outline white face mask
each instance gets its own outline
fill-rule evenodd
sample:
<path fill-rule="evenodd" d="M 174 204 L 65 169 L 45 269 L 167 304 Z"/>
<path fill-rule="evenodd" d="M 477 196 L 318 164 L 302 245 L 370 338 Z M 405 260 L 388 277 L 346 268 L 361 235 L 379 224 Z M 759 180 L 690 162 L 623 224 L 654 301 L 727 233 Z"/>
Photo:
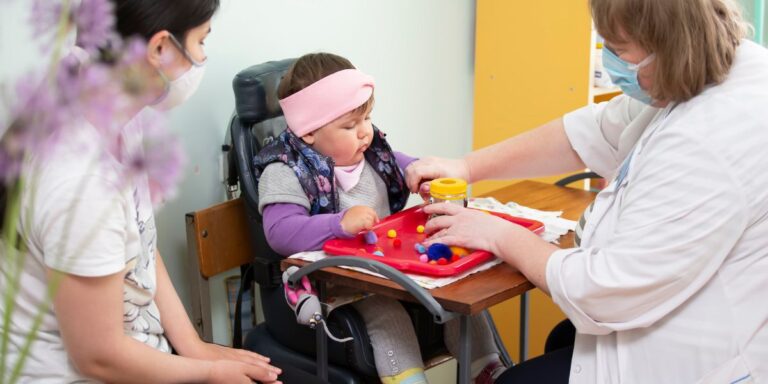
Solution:
<path fill-rule="evenodd" d="M 173 35 L 169 35 L 171 39 L 184 56 L 192 63 L 192 67 L 176 79 L 171 82 L 160 70 L 159 73 L 165 84 L 165 91 L 151 106 L 157 110 L 166 111 L 176 107 L 182 104 L 186 101 L 195 93 L 201 82 L 205 72 L 205 66 L 206 62 L 198 62 L 194 60 Z"/>

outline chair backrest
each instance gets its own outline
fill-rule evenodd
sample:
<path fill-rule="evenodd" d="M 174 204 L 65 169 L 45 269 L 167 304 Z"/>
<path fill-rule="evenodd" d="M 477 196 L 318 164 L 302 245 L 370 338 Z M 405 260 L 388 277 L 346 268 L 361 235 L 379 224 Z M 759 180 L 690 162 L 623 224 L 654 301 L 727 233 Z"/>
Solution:
<path fill-rule="evenodd" d="M 251 258 L 253 253 L 246 229 L 246 217 L 243 200 L 239 198 L 214 205 L 208 208 L 186 214 L 187 232 L 187 238 L 190 249 L 198 263 L 200 275 L 204 278 L 208 279 L 218 274 L 251 262 Z"/>
<path fill-rule="evenodd" d="M 230 121 L 229 134 L 232 146 L 229 154 L 230 172 L 237 174 L 229 176 L 229 183 L 238 183 L 241 192 L 240 197 L 243 201 L 250 241 L 253 251 L 252 256 L 254 279 L 263 287 L 280 285 L 280 273 L 278 263 L 283 257 L 272 250 L 267 242 L 263 229 L 262 218 L 258 211 L 258 186 L 253 171 L 253 157 L 262 148 L 285 130 L 286 124 L 278 102 L 277 90 L 283 76 L 296 59 L 286 59 L 279 61 L 272 61 L 252 66 L 243 70 L 236 75 L 233 81 L 236 107 L 235 112 Z"/>
<path fill-rule="evenodd" d="M 235 199 L 214 205 L 208 208 L 186 214 L 186 231 L 189 269 L 188 268 L 191 297 L 191 318 L 196 329 L 202 338 L 208 342 L 213 342 L 212 315 L 209 288 L 209 279 L 218 274 L 252 262 L 253 253 L 246 224 L 247 219 L 243 199 Z"/>

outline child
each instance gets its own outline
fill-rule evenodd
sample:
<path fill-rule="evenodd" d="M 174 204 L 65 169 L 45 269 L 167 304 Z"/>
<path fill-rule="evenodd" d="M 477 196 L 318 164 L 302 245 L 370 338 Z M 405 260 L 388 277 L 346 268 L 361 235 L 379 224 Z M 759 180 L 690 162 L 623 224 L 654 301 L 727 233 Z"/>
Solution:
<path fill-rule="evenodd" d="M 328 53 L 307 54 L 297 60 L 282 80 L 277 93 L 289 128 L 261 151 L 254 159 L 255 173 L 259 182 L 259 208 L 263 215 L 266 237 L 273 249 L 284 255 L 320 249 L 325 241 L 333 237 L 350 238 L 372 227 L 379 219 L 404 208 L 409 195 L 402 172 L 414 159 L 391 149 L 382 132 L 372 125 L 370 116 L 373 106 L 373 78 L 357 70 L 347 59 Z M 409 317 L 398 301 L 380 296 L 372 296 L 352 304 L 364 319 L 374 349 L 375 365 L 383 383 L 426 383 L 423 367 L 416 336 Z M 489 383 L 504 369 L 487 323 L 480 316 L 473 322 L 472 375 L 477 383 Z M 458 321 L 446 323 L 445 337 L 446 345 L 452 354 L 458 355 Z"/>

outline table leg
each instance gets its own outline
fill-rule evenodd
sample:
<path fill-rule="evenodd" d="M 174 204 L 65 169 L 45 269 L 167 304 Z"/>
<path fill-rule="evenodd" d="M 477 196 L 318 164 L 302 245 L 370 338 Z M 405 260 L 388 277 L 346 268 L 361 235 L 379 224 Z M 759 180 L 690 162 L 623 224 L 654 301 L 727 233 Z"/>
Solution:
<path fill-rule="evenodd" d="M 459 370 L 458 381 L 459 384 L 466 384 L 470 383 L 471 367 L 471 333 L 470 329 L 472 320 L 470 316 L 461 314 L 460 317 L 460 349 L 458 365 L 458 372 Z"/>
<path fill-rule="evenodd" d="M 328 378 L 328 344 L 324 329 L 322 324 L 317 324 L 316 329 L 316 343 L 317 373 L 317 377 L 326 382 Z M 318 298 L 321 302 L 324 298 L 324 283 L 318 280 L 317 285 Z"/>
<path fill-rule="evenodd" d="M 520 322 L 519 349 L 519 364 L 527 360 L 527 353 L 529 340 L 528 339 L 528 327 L 529 323 L 528 310 L 529 306 L 528 295 L 527 291 L 520 296 L 521 301 L 520 314 Z"/>

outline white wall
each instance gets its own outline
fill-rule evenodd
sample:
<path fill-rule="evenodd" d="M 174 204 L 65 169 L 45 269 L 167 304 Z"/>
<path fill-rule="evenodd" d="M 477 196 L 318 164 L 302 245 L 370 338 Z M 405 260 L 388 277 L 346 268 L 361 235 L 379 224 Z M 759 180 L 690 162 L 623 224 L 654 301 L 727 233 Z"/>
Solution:
<path fill-rule="evenodd" d="M 307 52 L 326 51 L 346 56 L 360 69 L 374 76 L 377 82 L 377 100 L 372 120 L 387 133 L 393 148 L 414 155 L 458 156 L 471 149 L 473 70 L 474 2 L 457 0 L 283 0 L 277 1 L 223 0 L 222 8 L 213 23 L 213 31 L 206 45 L 209 61 L 206 76 L 197 94 L 186 104 L 173 113 L 173 127 L 183 135 L 191 162 L 178 199 L 164 208 L 157 216 L 161 239 L 160 246 L 180 294 L 186 303 L 188 295 L 183 255 L 186 251 L 183 224 L 184 213 L 205 207 L 220 200 L 224 190 L 218 182 L 218 147 L 223 140 L 234 100 L 230 84 L 234 74 L 248 66 L 266 61 L 299 56 Z M 214 334 L 216 341 L 227 342 L 223 291 L 212 298 L 216 313 Z M 224 286 L 220 279 L 211 283 L 216 287 Z"/>
<path fill-rule="evenodd" d="M 241 69 L 265 61 L 299 56 L 307 52 L 326 51 L 346 56 L 359 68 L 375 77 L 377 82 L 374 122 L 386 132 L 393 147 L 412 155 L 459 156 L 471 149 L 473 74 L 474 0 L 222 0 L 222 8 L 213 23 L 213 32 L 207 42 L 208 63 L 206 76 L 197 94 L 185 105 L 172 112 L 172 128 L 182 135 L 190 161 L 178 198 L 164 207 L 157 215 L 161 250 L 175 285 L 183 301 L 189 307 L 189 284 L 186 276 L 184 214 L 223 200 L 223 187 L 219 182 L 218 157 L 234 102 L 231 86 L 232 77 Z M 39 52 L 29 45 L 29 31 L 26 26 L 27 0 L 0 0 L 0 81 L 4 83 L 38 60 Z M 223 284 L 222 279 L 214 279 L 213 286 L 219 289 L 213 293 L 215 323 L 214 336 L 218 342 L 228 342 Z"/>

